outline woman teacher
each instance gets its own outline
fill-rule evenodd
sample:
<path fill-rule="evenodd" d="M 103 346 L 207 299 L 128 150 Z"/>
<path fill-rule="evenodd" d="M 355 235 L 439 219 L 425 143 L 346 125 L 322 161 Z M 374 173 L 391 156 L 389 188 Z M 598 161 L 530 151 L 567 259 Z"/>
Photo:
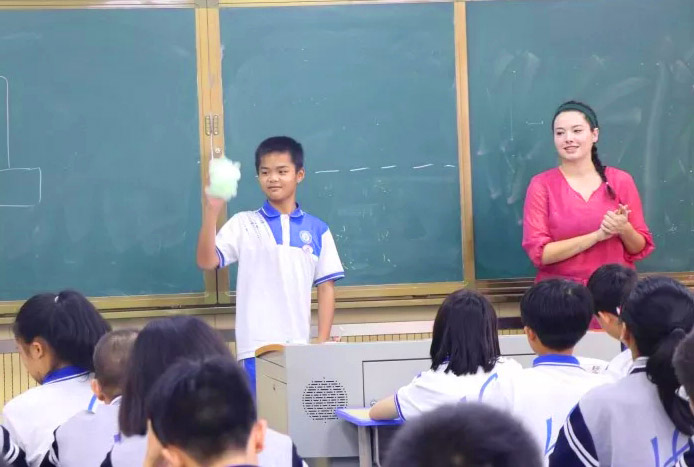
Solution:
<path fill-rule="evenodd" d="M 603 166 L 598 156 L 597 143 L 599 135 L 597 115 L 589 106 L 575 101 L 570 101 L 558 107 L 553 120 L 554 143 L 560 159 L 560 166 L 534 176 L 528 187 L 525 202 L 522 246 L 537 269 L 536 281 L 552 277 L 565 278 L 586 284 L 591 274 L 603 264 L 618 263 L 634 268 L 634 263 L 648 256 L 654 249 L 652 236 L 645 222 L 640 197 L 633 179 L 627 172 L 611 167 Z"/>

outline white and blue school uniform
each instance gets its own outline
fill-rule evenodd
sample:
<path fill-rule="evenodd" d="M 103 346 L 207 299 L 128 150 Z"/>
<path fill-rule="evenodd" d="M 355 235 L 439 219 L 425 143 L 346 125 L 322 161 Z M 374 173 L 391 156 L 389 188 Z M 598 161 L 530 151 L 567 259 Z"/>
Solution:
<path fill-rule="evenodd" d="M 298 455 L 295 447 L 290 437 L 267 428 L 263 452 L 259 453 L 259 467 L 305 467 L 306 465 Z M 145 459 L 147 451 L 147 435 L 136 435 L 128 437 L 119 438 L 100 466 L 105 467 L 126 467 L 141 466 Z"/>
<path fill-rule="evenodd" d="M 520 420 L 533 436 L 544 455 L 547 456 L 552 450 L 560 429 L 569 413 L 583 395 L 592 388 L 608 383 L 609 379 L 605 375 L 592 373 L 584 369 L 576 357 L 563 355 L 544 355 L 534 359 L 533 366 L 504 378 L 500 376 L 484 388 L 480 395 L 480 400 L 507 411 Z"/>
<path fill-rule="evenodd" d="M 41 385 L 30 389 L 14 398 L 5 405 L 3 411 L 3 424 L 17 444 L 25 452 L 28 465 L 33 467 L 39 465 L 51 446 L 55 429 L 75 414 L 88 408 L 94 402 L 94 396 L 91 389 L 91 380 L 89 372 L 74 366 L 69 366 L 54 371 L 48 374 Z"/>
<path fill-rule="evenodd" d="M 41 467 L 68 467 L 99 466 L 114 444 L 115 439 L 114 434 L 118 432 L 118 414 L 120 406 L 121 397 L 117 396 L 107 405 L 100 405 L 98 410 L 86 410 L 73 416 L 63 424 L 55 430 L 53 444 L 42 462 Z"/>
<path fill-rule="evenodd" d="M 615 381 L 625 377 L 628 375 L 634 362 L 632 353 L 630 349 L 626 349 L 612 359 L 609 363 L 605 371 L 605 373 L 611 377 Z"/>
<path fill-rule="evenodd" d="M 11 467 L 27 467 L 25 454 L 14 441 L 5 427 L 0 426 L 0 453 L 5 463 Z"/>
<path fill-rule="evenodd" d="M 559 467 L 590 466 L 673 467 L 686 465 L 682 458 L 690 446 L 689 438 L 677 430 L 662 406 L 656 386 L 649 380 L 645 370 L 647 357 L 636 358 L 629 374 L 616 382 L 591 390 L 583 396 L 566 421 L 561 431 L 550 459 L 550 466 Z"/>
<path fill-rule="evenodd" d="M 477 401 L 483 385 L 489 381 L 495 375 L 504 375 L 522 370 L 522 366 L 513 359 L 501 357 L 491 371 L 485 372 L 483 368 L 479 367 L 476 373 L 458 376 L 451 371 L 446 374 L 447 363 L 440 365 L 436 370 L 430 369 L 421 373 L 408 384 L 399 389 L 395 395 L 395 403 L 399 417 L 407 420 L 443 405 L 465 401 Z"/>
<path fill-rule="evenodd" d="M 220 268 L 239 262 L 236 290 L 236 326 L 237 358 L 241 360 L 253 358 L 257 349 L 268 344 L 308 343 L 310 335 L 310 322 L 311 292 L 313 287 L 325 282 L 338 280 L 344 277 L 344 271 L 331 233 L 326 223 L 302 210 L 298 207 L 289 215 L 282 214 L 266 201 L 260 210 L 237 213 L 221 228 L 216 237 L 216 248 Z"/>

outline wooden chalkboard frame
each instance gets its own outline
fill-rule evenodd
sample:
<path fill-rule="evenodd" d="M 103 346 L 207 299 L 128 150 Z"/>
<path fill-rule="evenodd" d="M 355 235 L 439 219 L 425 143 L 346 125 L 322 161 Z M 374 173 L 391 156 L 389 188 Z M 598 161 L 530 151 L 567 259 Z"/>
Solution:
<path fill-rule="evenodd" d="M 204 116 L 210 113 L 210 104 L 209 93 L 210 83 L 206 81 L 205 67 L 208 66 L 208 51 L 209 45 L 207 8 L 203 8 L 206 0 L 160 0 L 155 4 L 147 5 L 138 0 L 123 0 L 116 2 L 104 0 L 6 0 L 0 3 L 0 10 L 50 10 L 73 9 L 132 9 L 136 8 L 159 9 L 168 9 L 175 8 L 195 10 L 196 49 L 197 59 L 199 127 L 200 154 L 209 154 L 209 139 L 205 134 L 205 121 Z M 101 309 L 132 309 L 175 308 L 216 305 L 217 296 L 215 272 L 201 272 L 204 279 L 204 290 L 192 293 L 107 297 L 89 297 Z M 0 322 L 5 319 L 1 316 L 11 316 L 15 314 L 23 302 L 19 301 L 0 301 Z M 201 180 L 204 180 L 207 158 L 201 156 Z"/>

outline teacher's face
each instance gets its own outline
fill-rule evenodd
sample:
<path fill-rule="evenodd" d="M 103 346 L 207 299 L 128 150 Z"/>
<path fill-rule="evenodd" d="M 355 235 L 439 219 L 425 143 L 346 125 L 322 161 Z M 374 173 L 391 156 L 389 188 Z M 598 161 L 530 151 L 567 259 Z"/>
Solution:
<path fill-rule="evenodd" d="M 583 114 L 577 111 L 567 111 L 559 114 L 556 118 L 554 124 L 554 140 L 555 146 L 559 155 L 562 160 L 572 162 L 586 158 L 590 159 L 593 145 L 597 142 L 599 130 L 596 128 L 591 130 L 588 122 Z"/>

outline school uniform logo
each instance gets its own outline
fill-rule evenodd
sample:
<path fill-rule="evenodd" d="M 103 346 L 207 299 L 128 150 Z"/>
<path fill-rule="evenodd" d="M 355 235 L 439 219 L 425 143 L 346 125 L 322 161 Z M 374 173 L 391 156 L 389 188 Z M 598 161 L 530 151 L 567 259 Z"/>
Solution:
<path fill-rule="evenodd" d="M 300 231 L 299 236 L 301 240 L 305 245 L 309 245 L 312 241 L 312 236 L 310 232 L 305 230 L 301 230 L 303 231 Z"/>

